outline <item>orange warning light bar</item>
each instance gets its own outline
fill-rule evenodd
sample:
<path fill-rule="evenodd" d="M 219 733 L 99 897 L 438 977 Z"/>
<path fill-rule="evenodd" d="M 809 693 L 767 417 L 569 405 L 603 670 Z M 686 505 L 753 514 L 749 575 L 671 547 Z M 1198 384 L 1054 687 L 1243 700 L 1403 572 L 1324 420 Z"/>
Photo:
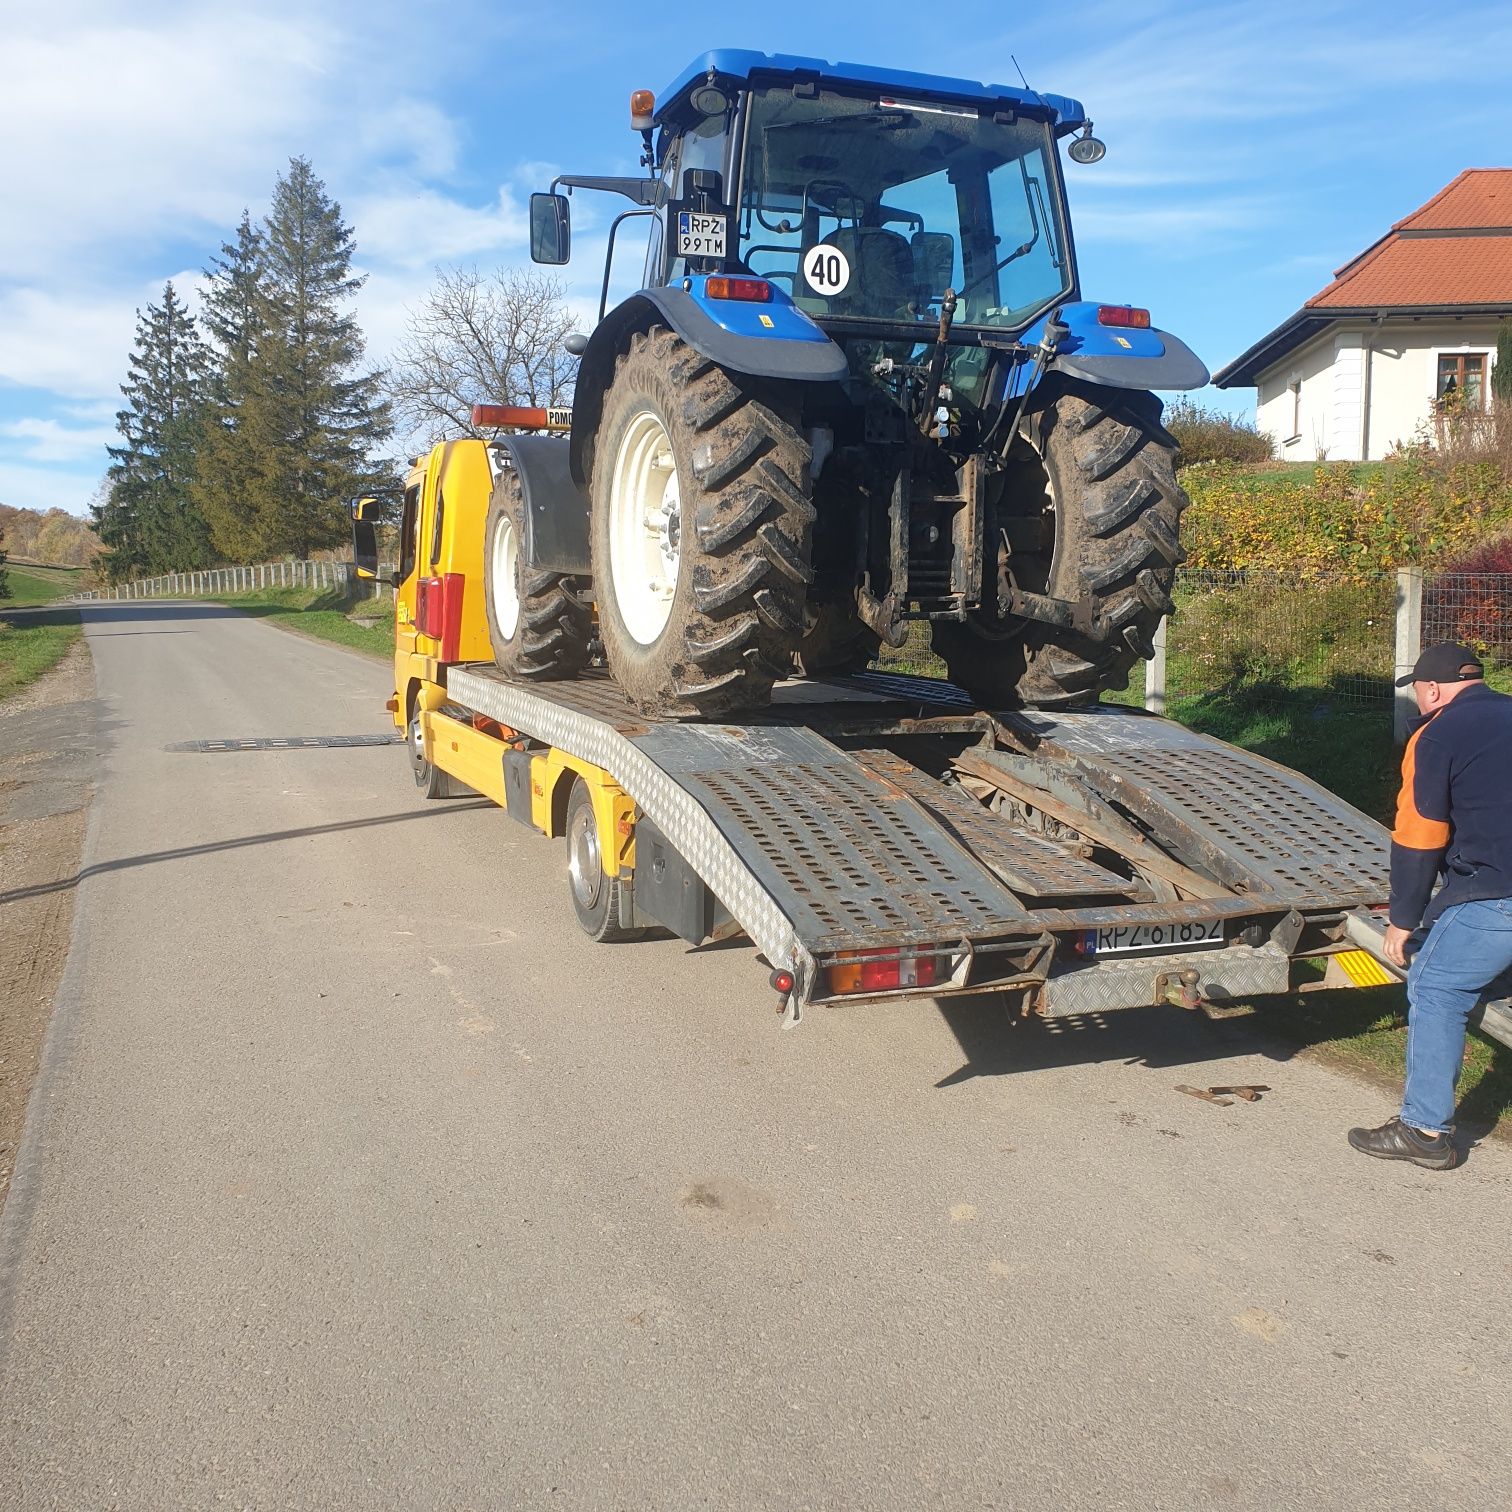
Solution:
<path fill-rule="evenodd" d="M 474 428 L 507 428 L 529 430 L 567 431 L 571 429 L 572 411 L 568 408 L 554 408 L 524 407 L 488 404 L 475 404 L 471 410 L 471 420 Z"/>
<path fill-rule="evenodd" d="M 630 99 L 631 125 L 633 130 L 644 131 L 652 129 L 654 120 L 655 98 L 653 91 L 646 89 L 638 89 L 632 92 Z"/>

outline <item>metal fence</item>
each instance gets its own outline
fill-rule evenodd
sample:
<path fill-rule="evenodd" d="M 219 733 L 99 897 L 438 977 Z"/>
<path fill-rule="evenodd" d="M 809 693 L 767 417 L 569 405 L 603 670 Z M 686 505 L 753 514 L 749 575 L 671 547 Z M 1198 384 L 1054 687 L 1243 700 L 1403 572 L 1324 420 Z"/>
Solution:
<path fill-rule="evenodd" d="M 371 597 L 380 597 L 387 591 L 385 583 L 357 579 L 352 562 L 306 559 L 227 567 L 164 575 L 75 594 L 74 598 L 88 600 L 119 600 L 177 596 L 226 595 L 281 587 L 294 588 L 343 590 L 350 596 L 371 593 Z M 390 563 L 382 571 L 393 571 Z"/>
<path fill-rule="evenodd" d="M 1401 739 L 1415 711 L 1409 690 L 1396 689 L 1394 679 L 1410 669 L 1423 646 L 1451 638 L 1475 645 L 1495 665 L 1512 665 L 1512 574 L 1426 574 L 1419 568 L 1406 568 L 1394 573 L 1312 573 L 1305 575 L 1200 569 L 1179 570 L 1174 593 L 1175 609 L 1156 637 L 1156 658 L 1145 668 L 1143 693 L 1146 707 L 1179 715 L 1200 700 L 1241 701 L 1249 707 L 1293 712 L 1374 714 L 1392 718 Z"/>

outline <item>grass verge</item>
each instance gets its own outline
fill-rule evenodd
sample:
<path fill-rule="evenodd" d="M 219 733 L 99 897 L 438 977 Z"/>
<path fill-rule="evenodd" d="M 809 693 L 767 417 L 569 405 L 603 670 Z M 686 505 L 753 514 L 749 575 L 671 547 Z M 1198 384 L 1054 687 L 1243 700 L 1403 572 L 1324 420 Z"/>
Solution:
<path fill-rule="evenodd" d="M 393 656 L 393 602 L 390 595 L 381 600 L 366 598 L 355 600 L 340 590 L 327 589 L 273 588 L 232 595 L 216 595 L 212 600 L 290 630 L 347 647 L 387 661 Z"/>
<path fill-rule="evenodd" d="M 45 614 L 22 614 L 13 616 L 6 610 L 0 610 L 0 703 L 40 677 L 60 661 L 81 634 L 78 613 L 71 611 L 57 611 Z"/>

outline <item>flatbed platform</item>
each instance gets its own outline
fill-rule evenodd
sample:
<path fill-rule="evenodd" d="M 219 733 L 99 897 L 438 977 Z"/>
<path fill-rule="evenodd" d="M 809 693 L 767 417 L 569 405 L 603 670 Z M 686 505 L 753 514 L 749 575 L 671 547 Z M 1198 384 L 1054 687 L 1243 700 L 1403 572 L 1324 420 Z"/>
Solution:
<path fill-rule="evenodd" d="M 1109 706 L 1071 711 L 984 712 L 947 682 L 884 673 L 779 684 L 770 707 L 734 722 L 647 718 L 602 674 L 559 683 L 515 683 L 490 665 L 449 668 L 442 719 L 495 724 L 516 754 L 553 750 L 609 774 L 634 806 L 636 833 L 708 891 L 711 906 L 676 919 L 684 936 L 744 931 L 774 970 L 791 974 L 793 1007 L 857 995 L 855 962 L 909 962 L 872 996 L 1009 990 L 1041 1014 L 1068 1013 L 1173 999 L 1191 1004 L 1287 990 L 1294 958 L 1359 951 L 1346 922 L 1384 904 L 1390 885 L 1386 830 L 1298 773 L 1142 711 Z M 637 921 L 662 922 L 644 865 L 624 877 Z"/>

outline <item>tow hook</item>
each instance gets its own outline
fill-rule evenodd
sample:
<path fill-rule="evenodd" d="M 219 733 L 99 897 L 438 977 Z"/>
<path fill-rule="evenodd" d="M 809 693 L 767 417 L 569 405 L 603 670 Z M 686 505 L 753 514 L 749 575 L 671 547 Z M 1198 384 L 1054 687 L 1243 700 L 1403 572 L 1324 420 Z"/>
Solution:
<path fill-rule="evenodd" d="M 1157 991 L 1164 1000 L 1187 1010 L 1196 1010 L 1202 1007 L 1204 1000 L 1199 990 L 1200 976 L 1197 970 L 1189 968 L 1177 974 L 1162 974 L 1157 979 Z"/>

